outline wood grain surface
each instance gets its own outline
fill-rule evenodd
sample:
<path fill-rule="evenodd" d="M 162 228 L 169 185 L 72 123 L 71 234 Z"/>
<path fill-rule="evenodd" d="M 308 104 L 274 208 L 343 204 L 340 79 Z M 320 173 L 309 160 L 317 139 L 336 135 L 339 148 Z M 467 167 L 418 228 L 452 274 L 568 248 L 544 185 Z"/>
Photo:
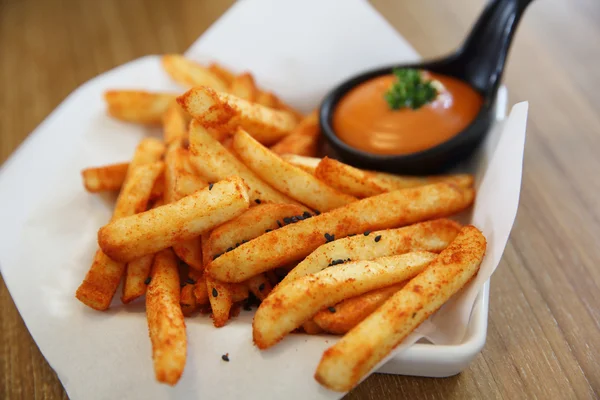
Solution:
<path fill-rule="evenodd" d="M 600 391 L 600 218 L 600 6 L 599 0 L 538 0 L 529 9 L 515 39 L 504 80 L 510 89 L 510 103 L 529 99 L 530 110 L 521 201 L 517 220 L 502 262 L 492 280 L 487 346 L 466 371 L 452 378 L 434 379 L 374 374 L 345 398 L 349 399 L 513 399 L 536 398 L 545 399 L 598 398 Z M 128 61 L 147 54 L 181 52 L 227 9 L 232 1 L 102 0 L 0 0 L 0 162 L 4 162 L 25 138 L 72 90 L 92 77 Z M 0 399 L 56 399 L 67 398 L 60 382 L 33 342 L 5 286 L 0 279 Z M 423 1 L 374 0 L 375 7 L 426 57 L 444 54 L 457 46 L 484 4 L 481 0 Z"/>

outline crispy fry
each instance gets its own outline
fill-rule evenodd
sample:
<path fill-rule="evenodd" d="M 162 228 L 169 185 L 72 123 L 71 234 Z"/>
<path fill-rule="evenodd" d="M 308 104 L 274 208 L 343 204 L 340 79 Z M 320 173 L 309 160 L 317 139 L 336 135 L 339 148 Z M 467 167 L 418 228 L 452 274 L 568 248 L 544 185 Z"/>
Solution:
<path fill-rule="evenodd" d="M 262 143 L 272 144 L 290 132 L 297 124 L 296 119 L 293 114 L 285 111 L 275 110 L 225 93 L 217 92 L 205 86 L 200 86 L 191 89 L 183 95 L 177 98 L 178 103 L 195 118 L 199 119 L 204 126 L 230 132 L 234 132 L 239 126 L 247 130 Z"/>
<path fill-rule="evenodd" d="M 269 280 L 264 274 L 259 274 L 247 280 L 245 284 L 252 293 L 261 301 L 265 299 L 269 294 L 272 291 L 273 287 Z"/>
<path fill-rule="evenodd" d="M 297 155 L 314 157 L 316 155 L 320 129 L 317 110 L 303 118 L 293 131 L 278 142 L 278 143 L 271 147 L 271 150 L 278 154 L 297 154 Z"/>
<path fill-rule="evenodd" d="M 322 333 L 324 330 L 317 324 L 313 321 L 309 320 L 302 324 L 302 327 L 305 333 L 312 335 Z"/>
<path fill-rule="evenodd" d="M 259 91 L 256 102 L 262 105 L 270 108 L 277 109 L 279 106 L 280 101 L 279 100 L 273 93 L 264 91 Z"/>
<path fill-rule="evenodd" d="M 210 63 L 208 69 L 215 74 L 223 81 L 229 86 L 232 82 L 235 77 L 235 74 L 223 66 L 219 64 L 215 63 Z"/>
<path fill-rule="evenodd" d="M 137 167 L 141 165 L 148 164 L 159 161 L 162 157 L 166 149 L 166 148 L 163 142 L 157 139 L 151 138 L 143 138 L 137 146 L 131 161 L 129 164 L 128 175 Z"/>
<path fill-rule="evenodd" d="M 163 67 L 173 80 L 186 86 L 207 86 L 218 91 L 223 91 L 227 90 L 227 83 L 222 80 L 219 75 L 214 73 L 210 68 L 207 68 L 197 63 L 187 59 L 184 56 L 176 54 L 162 56 L 162 63 Z"/>
<path fill-rule="evenodd" d="M 104 97 L 107 104 L 108 114 L 117 119 L 129 122 L 144 124 L 160 124 L 164 113 L 177 96 L 173 94 L 161 93 L 153 93 L 144 91 L 132 90 L 110 90 L 105 92 Z"/>
<path fill-rule="evenodd" d="M 258 90 L 255 84 L 253 76 L 250 73 L 246 72 L 235 77 L 230 84 L 228 92 L 232 95 L 248 101 L 252 102 L 256 101 Z"/>
<path fill-rule="evenodd" d="M 265 349 L 277 343 L 287 334 L 300 326 L 323 308 L 332 306 L 345 299 L 400 282 L 419 273 L 437 256 L 433 253 L 423 252 L 415 252 L 396 256 L 379 258 L 371 261 L 358 261 L 345 264 L 302 277 L 277 290 L 273 291 L 260 305 L 253 320 L 253 341 L 261 349 Z"/>
<path fill-rule="evenodd" d="M 468 174 L 463 174 L 442 176 L 420 177 L 400 176 L 361 170 L 332 159 L 325 157 L 320 162 L 315 172 L 316 176 L 323 181 L 341 191 L 360 198 L 368 197 L 394 190 L 426 185 L 437 182 L 444 182 L 453 183 L 462 187 L 469 187 L 473 185 L 473 176 Z"/>
<path fill-rule="evenodd" d="M 170 142 L 181 140 L 187 137 L 187 129 L 188 123 L 185 111 L 184 112 L 175 100 L 169 106 L 165 112 L 162 119 L 163 129 L 163 137 L 166 144 L 172 143 Z"/>
<path fill-rule="evenodd" d="M 349 332 L 334 345 L 325 351 L 315 374 L 315 379 L 330 389 L 338 391 L 348 391 L 381 360 L 387 355 L 409 334 L 427 318 L 441 307 L 448 299 L 462 288 L 478 271 L 486 250 L 486 241 L 481 232 L 472 226 L 465 226 L 456 238 L 425 270 L 410 281 L 407 285 L 388 300 L 378 309 Z"/>
<path fill-rule="evenodd" d="M 126 267 L 125 276 L 123 287 L 123 292 L 121 300 L 124 304 L 128 303 L 143 295 L 146 291 L 147 285 L 146 281 L 150 275 L 152 265 L 154 258 L 154 253 L 129 262 Z"/>
<path fill-rule="evenodd" d="M 202 245 L 200 236 L 181 242 L 173 244 L 173 249 L 179 258 L 191 267 L 198 271 L 203 271 L 202 254 Z"/>
<path fill-rule="evenodd" d="M 213 255 L 221 254 L 238 246 L 243 242 L 251 240 L 263 234 L 268 230 L 275 230 L 281 225 L 285 225 L 284 218 L 290 218 L 294 216 L 301 216 L 304 211 L 302 207 L 292 204 L 262 204 L 251 208 L 236 218 L 229 221 L 216 228 L 211 232 L 210 239 L 210 245 Z"/>
<path fill-rule="evenodd" d="M 205 305 L 209 304 L 208 291 L 207 289 L 206 278 L 203 274 L 197 280 L 195 284 L 194 283 L 194 288 L 193 292 L 195 297 L 196 304 L 200 306 L 201 305 Z"/>
<path fill-rule="evenodd" d="M 403 282 L 398 284 L 371 291 L 358 296 L 347 299 L 339 303 L 334 306 L 335 312 L 325 309 L 318 312 L 313 318 L 314 323 L 323 330 L 329 333 L 341 335 L 347 332 L 367 317 L 387 300 L 404 286 L 407 282 Z"/>
<path fill-rule="evenodd" d="M 260 179 L 247 167 L 210 135 L 207 130 L 197 121 L 192 121 L 190 125 L 190 151 L 191 155 L 190 160 L 200 175 L 212 181 L 217 181 L 233 175 L 240 176 L 246 183 L 250 189 L 249 193 L 251 201 L 260 201 L 278 203 L 295 203 L 292 199 L 280 193 L 268 185 Z"/>
<path fill-rule="evenodd" d="M 125 268 L 125 264 L 111 259 L 99 249 L 95 255 L 93 263 L 76 293 L 76 297 L 85 304 L 97 310 L 107 310 L 120 282 Z M 156 178 L 164 167 L 162 162 L 142 165 L 132 170 L 118 198 L 113 215 L 113 220 L 145 210 Z"/>
<path fill-rule="evenodd" d="M 238 301 L 241 301 L 248 297 L 248 289 L 245 285 L 220 282 L 210 277 L 206 277 L 206 283 L 208 295 L 212 310 L 213 323 L 215 327 L 221 327 L 225 325 L 230 316 L 230 312 L 234 303 Z"/>
<path fill-rule="evenodd" d="M 310 174 L 290 164 L 262 145 L 240 128 L 234 137 L 233 146 L 236 153 L 247 166 L 262 179 L 279 191 L 315 209 L 326 211 L 348 204 L 356 200 L 355 198 L 338 191 L 320 181 Z"/>
<path fill-rule="evenodd" d="M 471 189 L 463 189 L 451 184 L 438 183 L 431 185 L 386 193 L 351 203 L 341 208 L 296 223 L 265 234 L 221 256 L 205 267 L 207 273 L 222 281 L 241 282 L 253 276 L 305 257 L 325 242 L 370 230 L 374 230 L 398 227 L 433 218 L 448 216 L 463 210 L 472 204 L 475 192 Z"/>
<path fill-rule="evenodd" d="M 247 187 L 242 179 L 238 177 L 231 177 L 199 191 L 176 202 L 169 204 L 138 214 L 116 220 L 99 230 L 98 239 L 100 246 L 107 255 L 116 260 L 126 262 L 145 255 L 150 254 L 171 246 L 176 243 L 194 238 L 220 224 L 241 214 L 249 205 Z"/>
<path fill-rule="evenodd" d="M 439 219 L 415 224 L 401 228 L 372 232 L 367 235 L 362 234 L 337 240 L 333 242 L 322 245 L 300 262 L 284 279 L 279 285 L 283 285 L 302 276 L 321 271 L 333 263 L 337 264 L 349 259 L 353 261 L 373 259 L 379 257 L 395 255 L 419 250 L 434 252 L 441 252 L 456 236 L 461 228 L 459 224 L 447 219 Z M 374 238 L 379 236 L 383 239 L 375 243 Z"/>
<path fill-rule="evenodd" d="M 87 168 L 81 171 L 82 176 L 85 189 L 89 192 L 118 191 L 121 187 L 126 177 L 129 164 L 127 163 L 119 163 L 99 167 Z"/>
<path fill-rule="evenodd" d="M 316 169 L 321 160 L 320 158 L 302 156 L 294 154 L 282 154 L 281 158 L 293 165 L 304 170 L 305 171 L 315 176 Z"/>
<path fill-rule="evenodd" d="M 164 202 L 165 185 L 164 170 L 157 178 L 151 190 L 150 199 L 151 200 L 155 200 L 162 199 Z"/>
<path fill-rule="evenodd" d="M 184 319 L 180 304 L 180 284 L 176 257 L 170 249 L 159 251 L 155 258 L 152 270 L 151 281 L 148 287 L 146 297 L 146 310 L 150 337 L 152 344 L 152 353 L 156 380 L 173 386 L 181 378 L 186 360 L 187 342 Z"/>
<path fill-rule="evenodd" d="M 194 285 L 185 284 L 181 289 L 180 300 L 180 304 L 182 312 L 184 316 L 189 316 L 197 310 L 198 306 L 194 292 Z"/>

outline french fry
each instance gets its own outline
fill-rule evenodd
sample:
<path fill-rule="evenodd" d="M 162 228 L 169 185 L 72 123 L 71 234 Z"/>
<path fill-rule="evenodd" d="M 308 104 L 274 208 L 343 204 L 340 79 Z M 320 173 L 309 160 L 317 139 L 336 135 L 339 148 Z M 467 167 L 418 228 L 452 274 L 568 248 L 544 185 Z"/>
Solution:
<path fill-rule="evenodd" d="M 154 257 L 154 254 L 150 254 L 129 262 L 126 267 L 125 276 L 123 287 L 123 293 L 121 297 L 121 301 L 126 304 L 136 299 L 144 294 L 147 288 L 147 279 L 149 278 Z"/>
<path fill-rule="evenodd" d="M 286 136 L 273 146 L 271 148 L 272 151 L 278 154 L 297 154 L 297 155 L 314 157 L 316 155 L 320 129 L 317 110 L 303 118 L 290 134 Z"/>
<path fill-rule="evenodd" d="M 448 299 L 462 288 L 478 271 L 486 249 L 486 241 L 481 232 L 472 226 L 465 226 L 453 242 L 424 270 L 368 317 L 355 327 L 324 353 L 315 374 L 315 379 L 327 388 L 337 391 L 348 391 L 353 387 L 409 334 L 427 318 L 441 307 Z"/>
<path fill-rule="evenodd" d="M 469 187 L 473 185 L 473 176 L 468 174 L 464 174 L 441 176 L 421 177 L 399 176 L 389 174 L 379 173 L 361 170 L 335 160 L 325 157 L 320 162 L 314 174 L 321 180 L 341 191 L 360 198 L 368 197 L 390 191 L 425 185 L 437 182 L 444 182 L 453 183 L 462 187 Z"/>
<path fill-rule="evenodd" d="M 283 220 L 296 216 L 302 216 L 304 210 L 302 207 L 292 204 L 262 204 L 251 208 L 236 218 L 229 221 L 216 228 L 211 232 L 210 239 L 210 248 L 214 255 L 219 255 L 238 246 L 243 242 L 251 240 L 261 235 L 267 231 L 274 230 L 288 223 Z"/>
<path fill-rule="evenodd" d="M 316 169 L 321 160 L 321 158 L 310 157 L 302 156 L 294 154 L 282 154 L 281 157 L 284 160 L 297 167 L 302 169 L 310 174 L 315 175 Z"/>
<path fill-rule="evenodd" d="M 234 132 L 239 126 L 252 133 L 261 143 L 272 144 L 290 132 L 297 124 L 295 116 L 288 112 L 269 108 L 228 94 L 215 91 L 205 86 L 199 86 L 191 89 L 177 99 L 178 103 L 195 118 L 200 120 L 204 126 L 230 132 Z"/>
<path fill-rule="evenodd" d="M 206 277 L 206 283 L 208 295 L 212 310 L 213 325 L 216 327 L 223 327 L 229 319 L 231 310 L 234 303 L 243 300 L 248 297 L 248 288 L 243 285 L 221 282 L 210 277 Z"/>
<path fill-rule="evenodd" d="M 352 202 L 357 199 L 345 194 L 325 184 L 310 174 L 294 166 L 283 160 L 270 150 L 262 145 L 242 129 L 238 129 L 233 141 L 233 148 L 242 161 L 262 179 L 279 191 L 317 210 L 328 211 Z"/>
<path fill-rule="evenodd" d="M 264 91 L 260 91 L 258 92 L 256 101 L 257 103 L 270 108 L 277 109 L 279 106 L 280 101 L 279 100 L 273 93 Z"/>
<path fill-rule="evenodd" d="M 279 341 L 287 334 L 300 326 L 322 309 L 334 305 L 342 300 L 393 284 L 401 282 L 419 273 L 435 258 L 437 254 L 426 252 L 414 252 L 396 256 L 379 258 L 371 261 L 357 261 L 324 270 L 295 280 L 278 290 L 273 291 L 260 305 L 254 317 L 253 324 L 253 340 L 257 347 L 261 349 L 269 348 Z"/>
<path fill-rule="evenodd" d="M 235 77 L 235 74 L 223 66 L 219 64 L 215 63 L 211 63 L 210 65 L 209 63 L 208 69 L 216 75 L 229 86 L 232 82 Z"/>
<path fill-rule="evenodd" d="M 218 181 L 230 176 L 236 175 L 242 178 L 250 188 L 249 193 L 251 201 L 259 200 L 264 202 L 283 203 L 295 203 L 292 199 L 280 193 L 268 185 L 259 178 L 247 167 L 210 135 L 207 130 L 199 121 L 193 120 L 190 125 L 190 161 L 200 175 L 211 181 Z"/>
<path fill-rule="evenodd" d="M 344 238 L 322 245 L 309 255 L 290 271 L 280 284 L 280 286 L 305 275 L 318 272 L 332 265 L 352 260 L 353 261 L 373 259 L 379 257 L 395 255 L 419 250 L 434 252 L 439 252 L 446 248 L 456 236 L 461 228 L 460 224 L 447 219 L 438 219 L 419 223 L 401 228 L 373 232 Z M 373 239 L 379 236 L 383 238 L 377 242 Z"/>
<path fill-rule="evenodd" d="M 258 90 L 255 84 L 254 79 L 251 74 L 246 72 L 235 77 L 230 84 L 228 92 L 232 95 L 238 97 L 247 101 L 252 102 L 256 101 Z"/>
<path fill-rule="evenodd" d="M 227 90 L 227 83 L 222 80 L 219 75 L 214 73 L 210 68 L 207 68 L 197 63 L 187 59 L 183 55 L 171 54 L 162 56 L 162 63 L 163 67 L 173 80 L 185 86 L 206 86 L 218 91 L 223 91 Z"/>
<path fill-rule="evenodd" d="M 357 201 L 335 210 L 295 223 L 265 234 L 222 255 L 205 267 L 206 272 L 219 280 L 229 282 L 241 282 L 255 275 L 303 258 L 324 243 L 368 230 L 375 230 L 399 227 L 434 218 L 448 216 L 463 210 L 472 204 L 474 197 L 474 190 L 461 188 L 444 182 L 430 185 L 391 192 Z"/>
<path fill-rule="evenodd" d="M 101 248 L 109 257 L 121 262 L 127 262 L 139 257 L 159 251 L 180 242 L 194 238 L 218 225 L 239 215 L 250 206 L 247 191 L 247 187 L 242 179 L 238 177 L 231 177 L 183 198 L 176 202 L 146 211 L 139 214 L 115 220 L 98 231 L 98 240 Z"/>
<path fill-rule="evenodd" d="M 121 187 L 125 179 L 129 165 L 128 163 L 119 163 L 99 167 L 87 168 L 81 171 L 82 176 L 85 189 L 89 192 L 93 193 L 105 191 L 118 191 Z"/>
<path fill-rule="evenodd" d="M 312 335 L 322 333 L 324 330 L 317 324 L 313 321 L 309 320 L 302 324 L 302 327 L 305 333 Z"/>
<path fill-rule="evenodd" d="M 92 265 L 86 276 L 76 292 L 76 298 L 88 306 L 98 310 L 106 310 L 109 306 L 123 275 L 125 267 L 125 263 L 113 260 L 102 251 L 98 250 L 95 255 Z M 144 211 L 147 205 L 154 182 L 164 167 L 162 161 L 157 163 L 142 165 L 132 170 L 119 195 L 113 215 L 113 220 L 117 220 L 122 217 Z"/>
<path fill-rule="evenodd" d="M 152 354 L 156 379 L 161 382 L 173 385 L 177 383 L 183 372 L 186 360 L 187 341 L 184 318 L 180 304 L 180 283 L 176 257 L 170 249 L 160 251 L 156 256 L 152 269 L 151 280 L 148 286 L 146 297 L 146 311 L 150 337 L 152 345 Z"/>
<path fill-rule="evenodd" d="M 150 200 L 153 200 L 162 199 L 164 202 L 165 186 L 164 170 L 163 173 L 158 176 L 152 188 L 150 196 Z"/>
<path fill-rule="evenodd" d="M 403 282 L 398 284 L 371 291 L 358 296 L 347 299 L 335 305 L 333 308 L 336 312 L 332 312 L 328 309 L 324 309 L 318 312 L 313 318 L 314 323 L 323 330 L 329 333 L 343 335 L 367 317 L 387 300 L 404 286 L 407 282 Z"/>
<path fill-rule="evenodd" d="M 182 312 L 184 316 L 189 316 L 193 314 L 197 310 L 198 306 L 194 292 L 194 285 L 185 285 L 181 288 L 180 299 L 180 304 Z"/>
<path fill-rule="evenodd" d="M 194 285 L 193 293 L 194 293 L 196 303 L 198 306 L 205 305 L 209 304 L 208 289 L 207 291 L 206 277 L 202 274 L 198 279 Z"/>
<path fill-rule="evenodd" d="M 107 107 L 108 114 L 117 119 L 129 122 L 144 124 L 160 124 L 162 121 L 162 116 L 177 96 L 173 94 L 163 93 L 157 93 L 135 90 L 110 90 L 105 92 L 104 97 Z"/>
<path fill-rule="evenodd" d="M 187 137 L 188 118 L 186 118 L 186 114 L 176 102 L 176 100 L 169 105 L 162 118 L 164 142 L 168 144 L 172 142 L 181 140 Z"/>
<path fill-rule="evenodd" d="M 148 164 L 159 161 L 162 157 L 166 149 L 166 148 L 163 142 L 157 139 L 151 138 L 143 138 L 137 146 L 131 161 L 130 160 L 127 176 L 137 167 L 141 165 Z"/>

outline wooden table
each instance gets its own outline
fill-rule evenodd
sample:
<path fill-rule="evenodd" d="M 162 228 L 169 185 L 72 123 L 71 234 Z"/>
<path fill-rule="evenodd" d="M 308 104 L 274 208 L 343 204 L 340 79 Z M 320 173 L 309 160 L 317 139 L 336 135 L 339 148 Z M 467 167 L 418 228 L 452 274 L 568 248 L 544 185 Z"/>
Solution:
<path fill-rule="evenodd" d="M 511 103 L 523 100 L 531 101 L 520 211 L 502 262 L 492 281 L 487 346 L 466 371 L 452 378 L 434 379 L 384 375 L 373 375 L 348 395 L 348 399 L 450 398 L 521 399 L 597 398 L 600 393 L 600 251 L 600 158 L 600 45 L 600 3 L 596 0 L 547 0 L 535 2 L 527 12 L 513 46 L 505 80 L 509 88 Z M 153 1 L 0 0 L 0 161 L 6 160 L 24 138 L 78 85 L 109 69 L 146 54 L 181 52 L 227 9 L 231 1 Z M 66 399 L 63 387 L 34 344 L 3 283 L 0 279 L 0 399 Z M 373 5 L 425 56 L 441 55 L 457 45 L 482 7 L 483 0 L 419 1 L 375 0 Z"/>

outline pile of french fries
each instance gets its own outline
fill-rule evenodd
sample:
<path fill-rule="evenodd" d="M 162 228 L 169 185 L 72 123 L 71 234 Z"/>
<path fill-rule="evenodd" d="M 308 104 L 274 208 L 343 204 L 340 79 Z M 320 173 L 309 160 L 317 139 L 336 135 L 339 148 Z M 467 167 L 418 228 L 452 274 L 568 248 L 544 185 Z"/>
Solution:
<path fill-rule="evenodd" d="M 474 201 L 473 176 L 406 177 L 361 170 L 329 158 L 315 158 L 320 133 L 316 111 L 304 117 L 269 92 L 257 88 L 251 73 L 235 74 L 218 65 L 202 66 L 175 54 L 162 57 L 164 70 L 176 81 L 191 88 L 182 94 L 111 90 L 104 94 L 110 116 L 132 123 L 162 124 L 164 139 L 142 139 L 129 162 L 82 170 L 84 187 L 90 192 L 119 191 L 112 220 L 98 231 L 99 246 L 91 266 L 75 297 L 93 309 L 107 310 L 122 282 L 121 302 L 128 303 L 144 295 L 156 380 L 173 385 L 179 380 L 185 367 L 187 343 L 184 318 L 210 313 L 215 327 L 222 327 L 243 309 L 258 305 L 253 322 L 253 341 L 259 349 L 270 348 L 292 331 L 344 335 L 325 352 L 314 376 L 324 387 L 347 392 L 412 331 L 477 274 L 487 243 L 479 230 L 444 219 L 469 207 Z"/>

